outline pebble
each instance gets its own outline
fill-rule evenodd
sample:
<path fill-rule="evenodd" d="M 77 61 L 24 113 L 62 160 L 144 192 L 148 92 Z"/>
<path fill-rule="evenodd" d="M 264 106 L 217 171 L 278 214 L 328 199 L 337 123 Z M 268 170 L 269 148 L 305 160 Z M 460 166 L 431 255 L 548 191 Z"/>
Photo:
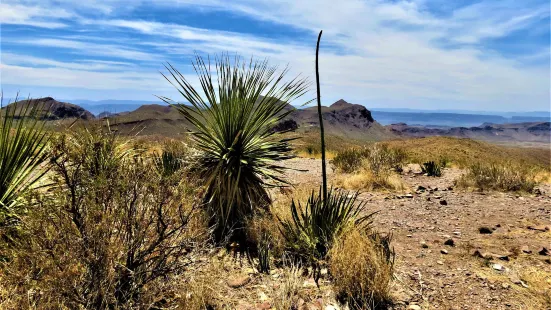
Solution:
<path fill-rule="evenodd" d="M 419 306 L 414 304 L 412 304 L 408 306 L 407 309 L 410 310 L 419 310 L 423 309 Z"/>
<path fill-rule="evenodd" d="M 491 229 L 487 227 L 480 227 L 479 229 L 479 233 L 482 234 L 491 234 L 493 233 L 492 229 Z"/>
<path fill-rule="evenodd" d="M 492 264 L 492 268 L 495 270 L 500 271 L 504 271 L 505 269 L 505 267 L 499 264 Z"/>
<path fill-rule="evenodd" d="M 446 200 L 440 200 L 440 205 L 447 206 L 445 205 L 449 205 L 448 204 Z"/>
<path fill-rule="evenodd" d="M 444 245 L 450 246 L 453 247 L 455 246 L 455 242 L 454 240 L 450 238 L 451 239 L 447 239 L 444 243 Z"/>
<path fill-rule="evenodd" d="M 448 254 L 448 251 L 446 249 L 442 249 L 439 251 L 443 254 Z"/>

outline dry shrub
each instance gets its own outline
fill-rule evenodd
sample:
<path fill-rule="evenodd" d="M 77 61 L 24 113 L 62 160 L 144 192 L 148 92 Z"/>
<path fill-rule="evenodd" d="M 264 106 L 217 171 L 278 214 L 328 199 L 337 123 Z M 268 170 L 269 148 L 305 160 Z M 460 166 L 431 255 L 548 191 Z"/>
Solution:
<path fill-rule="evenodd" d="M 14 259 L 0 267 L 4 276 L 4 284 L 17 292 L 14 302 L 18 308 L 91 308 L 96 309 L 119 308 L 146 308 L 168 299 L 165 295 L 173 277 L 181 273 L 189 262 L 188 253 L 203 242 L 207 231 L 201 224 L 205 220 L 195 217 L 196 213 L 192 206 L 196 191 L 184 168 L 173 170 L 172 174 L 160 173 L 152 163 L 152 159 L 142 157 L 118 137 L 99 128 L 63 135 L 53 141 L 51 158 L 53 169 L 49 176 L 54 186 L 50 192 L 37 192 L 28 214 L 24 219 L 27 235 L 15 252 Z"/>
<path fill-rule="evenodd" d="M 338 172 L 347 173 L 352 173 L 362 169 L 369 169 L 373 174 L 378 175 L 392 169 L 394 170 L 401 171 L 401 166 L 406 158 L 406 154 L 401 148 L 392 148 L 384 144 L 375 143 L 367 147 L 361 148 L 351 148 L 337 153 L 335 157 L 331 162 Z"/>
<path fill-rule="evenodd" d="M 390 285 L 393 275 L 394 252 L 390 247 L 390 237 L 353 229 L 344 234 L 333 246 L 329 254 L 329 264 L 330 272 L 333 278 L 333 284 L 338 296 L 342 301 L 347 302 L 352 309 L 384 309 L 390 302 Z"/>
<path fill-rule="evenodd" d="M 335 185 L 341 187 L 352 190 L 372 190 L 383 189 L 401 191 L 405 190 L 406 186 L 398 175 L 391 173 L 375 175 L 369 170 L 365 170 L 357 173 L 345 174 L 336 175 L 335 180 Z"/>
<path fill-rule="evenodd" d="M 483 164 L 475 163 L 468 168 L 468 172 L 457 181 L 457 186 L 475 188 L 481 190 L 515 191 L 532 192 L 537 184 L 535 171 L 520 165 L 515 165 L 511 163 L 507 164 Z"/>
<path fill-rule="evenodd" d="M 405 154 L 401 149 L 388 147 L 384 144 L 374 144 L 362 149 L 349 149 L 338 153 L 332 163 L 336 170 L 341 173 L 336 176 L 335 185 L 348 189 L 359 190 L 390 189 L 388 190 L 403 190 L 405 187 L 396 173 L 402 171 L 402 164 L 405 159 Z"/>

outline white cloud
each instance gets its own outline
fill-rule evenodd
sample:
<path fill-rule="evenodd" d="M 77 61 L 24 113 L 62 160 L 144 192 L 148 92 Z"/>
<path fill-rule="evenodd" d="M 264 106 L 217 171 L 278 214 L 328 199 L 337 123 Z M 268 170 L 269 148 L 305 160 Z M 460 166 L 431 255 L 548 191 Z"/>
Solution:
<path fill-rule="evenodd" d="M 11 24 L 24 25 L 47 28 L 58 28 L 67 27 L 66 23 L 58 21 L 59 20 L 73 17 L 73 14 L 64 9 L 52 8 L 46 8 L 38 6 L 29 6 L 14 4 L 0 3 L 0 24 Z"/>
<path fill-rule="evenodd" d="M 107 56 L 120 59 L 125 59 L 137 61 L 162 61 L 164 57 L 146 52 L 119 46 L 114 44 L 105 44 L 95 43 L 73 40 L 46 38 L 42 38 L 40 39 L 18 39 L 10 41 L 15 43 L 38 46 L 62 48 L 65 49 L 74 50 L 81 54 L 99 56 Z"/>

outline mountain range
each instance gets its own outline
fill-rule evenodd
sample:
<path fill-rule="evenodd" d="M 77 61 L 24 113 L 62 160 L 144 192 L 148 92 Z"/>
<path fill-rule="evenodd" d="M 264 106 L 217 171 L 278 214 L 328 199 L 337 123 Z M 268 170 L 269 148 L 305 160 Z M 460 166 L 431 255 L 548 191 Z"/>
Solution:
<path fill-rule="evenodd" d="M 362 141 L 376 141 L 409 137 L 449 136 L 497 142 L 528 142 L 551 143 L 550 121 L 539 121 L 514 123 L 486 122 L 476 126 L 462 127 L 419 125 L 427 119 L 448 118 L 453 120 L 458 114 L 444 113 L 417 113 L 420 119 L 414 119 L 408 124 L 401 122 L 384 126 L 375 117 L 387 112 L 372 112 L 362 105 L 349 103 L 342 99 L 326 107 L 322 107 L 322 116 L 324 120 L 326 134 L 337 137 Z M 176 137 L 183 135 L 191 129 L 191 125 L 185 119 L 175 108 L 162 104 L 153 103 L 141 105 L 136 109 L 130 112 L 124 111 L 118 113 L 108 112 L 99 113 L 98 118 L 109 118 L 111 128 L 124 134 L 137 133 L 144 135 L 158 135 Z M 318 130 L 319 121 L 316 107 L 297 109 L 288 103 L 284 110 L 292 112 L 273 130 L 294 130 L 300 134 Z M 49 114 L 41 116 L 45 119 L 54 120 L 77 118 L 87 121 L 96 118 L 93 113 L 81 106 L 73 103 L 61 102 L 50 97 L 46 97 L 30 101 L 50 108 Z M 484 120 L 501 120 L 502 116 L 474 115 L 468 115 L 474 123 Z M 103 102 L 97 103 L 93 106 L 99 107 L 114 104 Z M 136 102 L 127 102 L 127 106 L 136 106 Z M 29 104 L 28 99 L 17 103 Z M 89 108 L 90 103 L 80 103 Z M 124 105 L 118 107 L 123 110 Z"/>

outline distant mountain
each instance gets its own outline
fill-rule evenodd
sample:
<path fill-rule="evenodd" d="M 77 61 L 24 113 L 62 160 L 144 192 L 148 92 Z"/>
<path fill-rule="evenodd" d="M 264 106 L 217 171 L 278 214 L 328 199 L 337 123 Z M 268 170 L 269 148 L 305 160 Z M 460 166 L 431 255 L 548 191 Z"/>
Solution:
<path fill-rule="evenodd" d="M 496 124 L 486 123 L 480 126 L 475 127 L 429 128 L 422 126 L 411 126 L 403 123 L 386 126 L 394 133 L 400 136 L 407 137 L 447 136 L 449 136 L 494 142 L 511 142 L 515 141 L 522 142 L 534 142 L 551 143 L 551 122 L 532 122 L 528 123 L 502 124 Z"/>
<path fill-rule="evenodd" d="M 322 107 L 322 113 L 326 134 L 359 140 L 381 140 L 396 137 L 391 131 L 381 125 L 373 119 L 371 112 L 361 105 L 352 104 L 340 99 L 329 107 Z M 111 122 L 111 126 L 122 132 L 128 132 L 140 130 L 140 134 L 156 134 L 172 136 L 178 136 L 183 134 L 192 127 L 177 110 L 169 106 L 154 105 L 145 105 L 127 114 L 114 117 Z M 287 104 L 284 111 L 293 111 L 273 129 L 279 131 L 292 129 L 301 132 L 319 130 L 319 120 L 316 107 L 311 107 L 304 109 L 296 109 L 291 105 Z"/>
<path fill-rule="evenodd" d="M 81 100 L 70 100 L 71 102 L 79 105 L 84 108 L 88 110 L 97 116 L 101 113 L 108 112 L 112 114 L 116 114 L 126 112 L 130 112 L 135 110 L 144 105 L 156 104 L 161 105 L 167 105 L 161 101 L 149 101 L 127 100 L 103 100 L 99 101 Z"/>
<path fill-rule="evenodd" d="M 87 110 L 77 105 L 65 102 L 61 102 L 56 100 L 51 97 L 23 100 L 12 103 L 9 106 L 15 105 L 18 110 L 24 108 L 28 105 L 35 106 L 36 104 L 40 108 L 38 112 L 40 118 L 50 120 L 56 120 L 73 118 L 86 120 L 90 120 L 95 118 L 93 114 Z"/>
<path fill-rule="evenodd" d="M 490 123 L 499 124 L 525 122 L 540 122 L 551 121 L 550 114 L 545 112 L 528 112 L 524 113 L 506 112 L 500 114 L 496 112 L 480 112 L 481 114 L 474 112 L 470 114 L 465 111 L 461 113 L 456 113 L 440 111 L 433 111 L 398 109 L 386 109 L 384 110 L 378 109 L 372 111 L 374 118 L 382 124 L 387 125 L 398 123 L 406 123 L 413 126 L 436 126 L 459 127 L 467 127 L 478 126 L 484 123 Z"/>

